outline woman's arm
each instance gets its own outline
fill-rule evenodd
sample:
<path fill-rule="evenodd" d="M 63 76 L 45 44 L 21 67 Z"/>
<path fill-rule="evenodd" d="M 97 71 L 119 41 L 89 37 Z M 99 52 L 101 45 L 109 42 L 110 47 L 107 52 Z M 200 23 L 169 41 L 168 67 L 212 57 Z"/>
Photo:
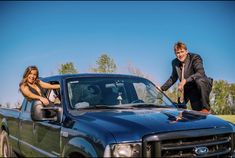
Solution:
<path fill-rule="evenodd" d="M 20 89 L 24 96 L 25 96 L 31 99 L 40 100 L 44 105 L 48 105 L 49 103 L 48 99 L 41 96 L 35 94 L 30 91 L 28 86 L 22 85 L 21 85 Z"/>
<path fill-rule="evenodd" d="M 49 89 L 59 89 L 60 87 L 60 85 L 58 84 L 52 84 L 44 82 L 40 80 L 39 79 L 39 83 L 42 88 Z"/>

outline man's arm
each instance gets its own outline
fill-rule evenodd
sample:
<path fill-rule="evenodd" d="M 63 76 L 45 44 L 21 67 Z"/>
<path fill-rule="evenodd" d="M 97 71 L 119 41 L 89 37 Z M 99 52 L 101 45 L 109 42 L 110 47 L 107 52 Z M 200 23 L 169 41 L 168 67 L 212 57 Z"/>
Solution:
<path fill-rule="evenodd" d="M 186 80 L 187 83 L 197 79 L 201 77 L 204 77 L 205 76 L 205 72 L 204 70 L 202 58 L 201 59 L 200 55 L 195 55 L 192 60 L 193 60 L 192 63 L 193 61 L 192 65 L 193 63 L 193 68 L 195 72 L 193 75 L 189 76 Z"/>
<path fill-rule="evenodd" d="M 161 85 L 161 90 L 164 91 L 168 90 L 173 84 L 177 81 L 178 77 L 176 70 L 174 61 L 172 61 L 172 73 L 170 77 L 163 85 L 162 87 Z"/>

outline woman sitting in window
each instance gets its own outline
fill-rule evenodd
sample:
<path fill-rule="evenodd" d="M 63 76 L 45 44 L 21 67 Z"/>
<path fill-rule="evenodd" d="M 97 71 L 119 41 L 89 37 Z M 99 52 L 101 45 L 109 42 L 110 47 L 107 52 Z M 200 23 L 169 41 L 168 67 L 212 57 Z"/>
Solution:
<path fill-rule="evenodd" d="M 44 93 L 44 89 L 59 89 L 61 85 L 57 84 L 52 84 L 46 83 L 38 79 L 39 73 L 38 68 L 35 66 L 30 66 L 28 67 L 27 67 L 23 75 L 23 77 L 19 85 L 19 88 L 22 94 L 29 100 L 39 100 L 45 105 L 49 105 L 49 101 L 46 97 Z"/>

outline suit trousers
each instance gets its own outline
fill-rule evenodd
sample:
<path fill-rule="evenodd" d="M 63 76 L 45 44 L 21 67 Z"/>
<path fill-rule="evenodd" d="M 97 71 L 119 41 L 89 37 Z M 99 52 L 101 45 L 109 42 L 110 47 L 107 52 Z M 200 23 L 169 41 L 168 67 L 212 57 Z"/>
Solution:
<path fill-rule="evenodd" d="M 210 103 L 209 96 L 212 89 L 213 81 L 213 79 L 211 78 L 205 77 L 201 77 L 191 82 L 186 84 L 184 88 L 184 100 L 186 104 L 189 100 L 190 101 L 192 109 L 195 110 L 199 111 L 203 109 L 211 110 L 210 109 Z"/>

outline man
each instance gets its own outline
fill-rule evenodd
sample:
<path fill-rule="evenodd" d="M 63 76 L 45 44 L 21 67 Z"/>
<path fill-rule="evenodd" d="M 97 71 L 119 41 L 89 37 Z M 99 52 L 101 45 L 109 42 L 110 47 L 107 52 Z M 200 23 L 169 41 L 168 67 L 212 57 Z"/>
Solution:
<path fill-rule="evenodd" d="M 185 44 L 181 42 L 177 42 L 174 46 L 174 50 L 176 57 L 172 62 L 172 73 L 169 79 L 160 87 L 162 91 L 166 91 L 167 90 L 179 79 L 180 83 L 179 82 L 178 88 L 179 92 L 183 92 L 183 96 L 184 98 L 183 100 L 185 104 L 189 101 L 190 101 L 193 110 L 202 111 L 200 112 L 210 113 L 209 95 L 211 91 L 212 87 L 212 84 L 213 80 L 205 75 L 202 58 L 197 54 L 190 53 L 188 52 L 186 44 Z M 184 70 L 182 73 L 182 69 Z"/>

